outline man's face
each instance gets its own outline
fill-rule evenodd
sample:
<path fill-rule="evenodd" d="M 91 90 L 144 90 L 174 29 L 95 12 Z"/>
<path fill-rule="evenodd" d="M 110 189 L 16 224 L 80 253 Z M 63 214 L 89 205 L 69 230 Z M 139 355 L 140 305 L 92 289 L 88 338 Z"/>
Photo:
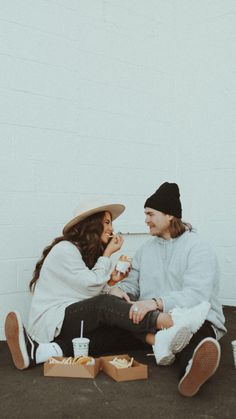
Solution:
<path fill-rule="evenodd" d="M 171 238 L 169 230 L 170 222 L 173 217 L 173 216 L 166 214 L 154 209 L 146 207 L 144 211 L 145 213 L 145 221 L 148 226 L 150 230 L 150 234 L 153 236 L 158 236 L 168 240 Z"/>

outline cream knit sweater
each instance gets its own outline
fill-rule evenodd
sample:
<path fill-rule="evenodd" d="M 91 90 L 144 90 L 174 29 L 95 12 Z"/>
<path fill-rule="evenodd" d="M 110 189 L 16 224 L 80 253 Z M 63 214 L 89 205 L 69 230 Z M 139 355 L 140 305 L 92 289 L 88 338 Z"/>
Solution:
<path fill-rule="evenodd" d="M 99 257 L 96 264 L 91 270 L 86 266 L 78 249 L 71 243 L 67 241 L 62 241 L 53 247 L 45 259 L 40 273 L 40 277 L 36 284 L 35 290 L 32 298 L 28 323 L 28 333 L 40 342 L 49 342 L 60 333 L 66 307 L 76 302 L 84 300 L 98 295 L 104 288 L 110 276 L 111 267 L 112 263 L 110 257 Z"/>

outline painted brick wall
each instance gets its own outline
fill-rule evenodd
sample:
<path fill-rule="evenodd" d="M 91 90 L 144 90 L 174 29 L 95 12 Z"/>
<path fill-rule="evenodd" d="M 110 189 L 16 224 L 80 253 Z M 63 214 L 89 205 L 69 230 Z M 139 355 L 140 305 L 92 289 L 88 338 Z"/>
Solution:
<path fill-rule="evenodd" d="M 235 224 L 236 194 L 234 186 L 236 171 L 235 117 L 236 67 L 235 51 L 236 21 L 236 6 L 234 1 L 177 0 L 36 0 L 0 0 L 0 61 L 0 130 L 0 235 L 0 338 L 4 338 L 3 321 L 7 310 L 18 308 L 26 320 L 30 298 L 28 285 L 34 266 L 43 248 L 60 233 L 62 227 L 71 217 L 73 209 L 83 197 L 102 195 L 109 199 L 127 204 L 127 210 L 115 227 L 123 232 L 146 233 L 143 221 L 143 201 L 163 180 L 176 181 L 180 184 L 185 219 L 192 222 L 216 249 L 222 269 L 221 298 L 223 303 L 236 305 L 236 243 Z M 131 255 L 147 235 L 126 235 L 126 250 Z"/>

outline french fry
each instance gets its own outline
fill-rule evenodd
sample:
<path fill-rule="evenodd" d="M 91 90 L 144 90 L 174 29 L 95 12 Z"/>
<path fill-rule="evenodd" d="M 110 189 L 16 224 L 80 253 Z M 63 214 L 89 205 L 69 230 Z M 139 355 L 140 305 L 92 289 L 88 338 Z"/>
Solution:
<path fill-rule="evenodd" d="M 115 357 L 113 360 L 109 361 L 109 362 L 117 368 L 120 369 L 124 368 L 128 368 L 132 366 L 134 359 L 135 358 L 131 358 L 130 361 L 125 360 L 127 359 L 119 358 Z"/>
<path fill-rule="evenodd" d="M 58 364 L 71 365 L 75 364 L 88 365 L 92 365 L 96 362 L 95 361 L 93 357 L 81 356 L 79 356 L 74 358 L 72 357 L 68 357 L 64 358 L 61 360 L 55 359 L 54 357 L 50 357 L 48 361 L 51 364 Z"/>

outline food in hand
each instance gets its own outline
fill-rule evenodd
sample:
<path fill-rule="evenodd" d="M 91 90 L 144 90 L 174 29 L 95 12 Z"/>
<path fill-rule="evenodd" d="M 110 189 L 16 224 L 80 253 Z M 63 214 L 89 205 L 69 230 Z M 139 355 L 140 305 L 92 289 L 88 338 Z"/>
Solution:
<path fill-rule="evenodd" d="M 108 281 L 108 285 L 111 286 L 113 286 L 124 279 L 124 274 L 126 274 L 131 265 L 131 257 L 123 255 L 122 254 L 119 259 L 114 271 L 112 272 L 110 280 Z"/>
<path fill-rule="evenodd" d="M 131 265 L 132 258 L 128 256 L 124 255 L 121 255 L 117 263 L 116 268 L 117 271 L 122 273 L 126 273 L 129 268 Z"/>

